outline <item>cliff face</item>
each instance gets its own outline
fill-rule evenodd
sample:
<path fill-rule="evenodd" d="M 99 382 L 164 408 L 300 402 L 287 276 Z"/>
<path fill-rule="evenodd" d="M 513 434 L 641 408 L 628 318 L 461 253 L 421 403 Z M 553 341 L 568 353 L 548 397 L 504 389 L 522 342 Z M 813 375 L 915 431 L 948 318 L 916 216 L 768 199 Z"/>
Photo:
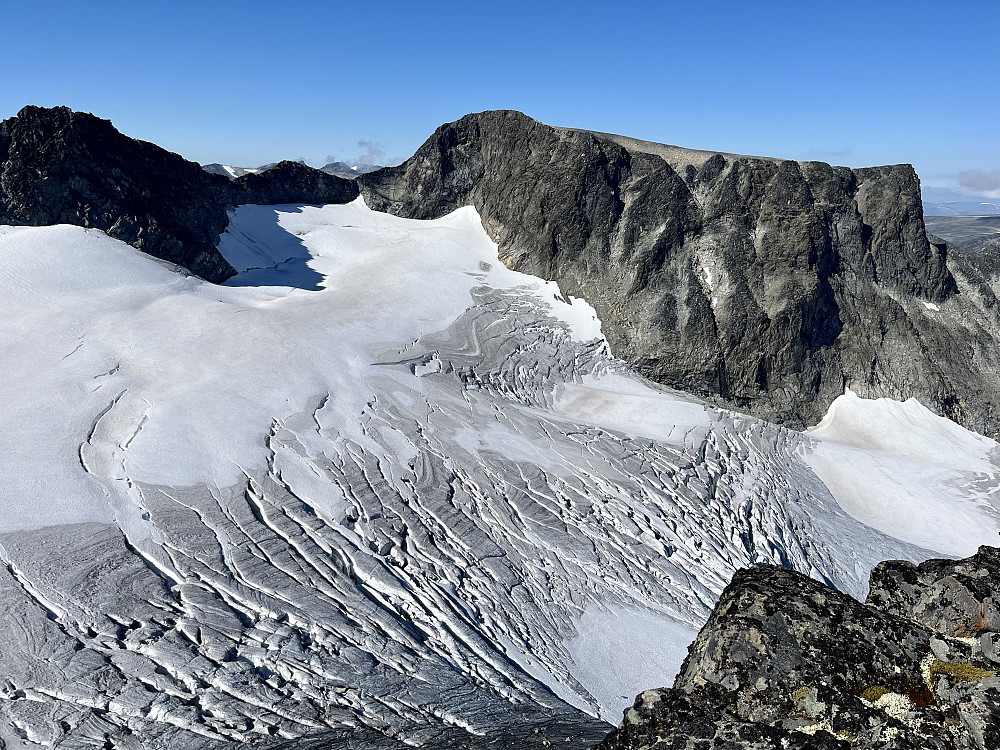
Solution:
<path fill-rule="evenodd" d="M 846 385 L 863 397 L 917 398 L 938 412 L 987 435 L 1000 433 L 1000 309 L 995 278 L 941 242 L 929 243 L 923 223 L 918 180 L 909 165 L 859 169 L 688 150 L 616 136 L 547 126 L 516 112 L 485 112 L 442 126 L 406 163 L 347 180 L 290 161 L 230 181 L 159 147 L 124 136 L 105 120 L 64 108 L 28 107 L 0 125 L 0 223 L 35 225 L 66 223 L 97 228 L 150 254 L 181 265 L 211 281 L 221 282 L 235 272 L 215 248 L 232 206 L 244 203 L 344 203 L 363 193 L 370 207 L 413 218 L 436 218 L 464 205 L 474 205 L 509 267 L 558 281 L 565 293 L 587 299 L 597 309 L 613 351 L 649 377 L 714 402 L 797 428 L 817 422 Z"/>
<path fill-rule="evenodd" d="M 981 749 L 1000 747 L 1000 611 L 994 603 L 1000 590 L 1000 549 L 983 546 L 976 555 L 961 561 L 931 560 L 918 566 L 905 562 L 884 562 L 872 572 L 871 592 L 865 605 L 791 570 L 762 565 L 736 574 L 692 647 L 673 688 L 646 691 L 627 712 L 621 727 L 600 746 L 602 750 L 639 750 L 650 748 L 726 747 L 735 749 L 798 748 Z"/>
<path fill-rule="evenodd" d="M 175 262 L 210 280 L 222 280 L 235 272 L 213 248 L 227 223 L 228 181 L 206 173 L 199 166 L 152 144 L 128 138 L 114 129 L 110 122 L 65 108 L 47 109 L 27 106 L 15 117 L 0 123 L 0 133 L 7 143 L 7 149 L 0 149 L 0 222 L 27 225 L 71 224 L 100 229 L 154 256 Z"/>
<path fill-rule="evenodd" d="M 26 107 L 16 116 L 0 123 L 0 223 L 40 226 L 63 223 L 98 229 L 152 255 L 181 265 L 208 280 L 220 282 L 236 273 L 215 248 L 228 223 L 228 209 L 240 203 L 344 203 L 359 195 L 354 183 L 301 165 L 284 162 L 260 175 L 250 175 L 232 182 L 153 144 L 129 138 L 116 130 L 109 121 L 65 108 Z"/>
<path fill-rule="evenodd" d="M 435 218 L 463 205 L 474 205 L 510 268 L 557 280 L 565 293 L 585 298 L 597 309 L 613 351 L 650 377 L 672 386 L 795 428 L 816 422 L 847 385 L 864 397 L 916 397 L 939 412 L 982 432 L 995 433 L 999 385 L 991 375 L 985 388 L 981 371 L 995 364 L 994 321 L 985 322 L 972 301 L 958 300 L 958 283 L 948 268 L 946 246 L 929 244 L 923 223 L 918 179 L 909 165 L 854 170 L 822 164 L 699 152 L 598 133 L 550 127 L 517 112 L 501 111 L 470 115 L 442 127 L 404 164 L 359 177 L 362 194 L 371 207 L 412 218 Z M 930 304 L 957 314 L 935 318 Z"/>

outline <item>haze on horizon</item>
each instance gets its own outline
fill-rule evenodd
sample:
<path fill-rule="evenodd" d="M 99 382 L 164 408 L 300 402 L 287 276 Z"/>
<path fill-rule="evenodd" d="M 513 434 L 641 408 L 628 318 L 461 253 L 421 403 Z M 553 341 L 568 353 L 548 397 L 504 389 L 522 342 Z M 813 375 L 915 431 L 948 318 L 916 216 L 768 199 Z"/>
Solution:
<path fill-rule="evenodd" d="M 911 162 L 927 186 L 954 187 L 973 181 L 978 192 L 1000 192 L 1000 106 L 993 53 L 1000 6 L 995 0 L 976 0 L 949 7 L 936 2 L 748 3 L 725 0 L 712 4 L 633 2 L 618 6 L 590 1 L 477 5 L 454 2 L 369 4 L 218 2 L 208 5 L 183 0 L 161 7 L 108 0 L 87 5 L 44 0 L 5 8 L 5 40 L 1 50 L 0 119 L 12 116 L 25 104 L 65 105 L 112 120 L 124 133 L 157 143 L 195 161 L 254 166 L 290 157 L 319 165 L 331 160 L 378 159 L 388 164 L 408 157 L 439 124 L 484 109 L 514 108 L 550 124 L 597 130 L 695 148 L 826 161 L 851 166 Z"/>

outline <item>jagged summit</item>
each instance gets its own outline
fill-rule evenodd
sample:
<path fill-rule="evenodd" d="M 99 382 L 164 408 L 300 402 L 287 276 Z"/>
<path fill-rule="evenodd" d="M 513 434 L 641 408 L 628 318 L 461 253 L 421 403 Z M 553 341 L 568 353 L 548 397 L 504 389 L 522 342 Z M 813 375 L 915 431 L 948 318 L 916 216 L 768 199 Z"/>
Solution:
<path fill-rule="evenodd" d="M 917 398 L 947 416 L 987 434 L 996 434 L 1000 387 L 995 333 L 994 298 L 971 292 L 961 272 L 953 272 L 945 246 L 929 243 L 923 221 L 918 177 L 908 164 L 854 170 L 825 164 L 697 152 L 585 131 L 551 127 L 515 111 L 472 114 L 440 127 L 407 163 L 359 177 L 362 193 L 371 207 L 409 217 L 432 218 L 464 205 L 475 205 L 508 266 L 557 281 L 570 294 L 585 298 L 597 309 L 613 351 L 654 380 L 792 427 L 814 424 L 847 385 L 865 397 Z"/>
<path fill-rule="evenodd" d="M 117 131 L 109 121 L 64 107 L 48 108 L 26 106 L 14 117 L 0 123 L 0 223 L 41 226 L 64 223 L 100 229 L 152 255 L 183 266 L 210 281 L 223 281 L 236 273 L 215 248 L 228 223 L 228 209 L 244 203 L 343 203 L 357 197 L 357 188 L 345 180 L 308 167 L 284 162 L 262 175 L 247 174 L 232 181 L 153 144 L 129 138 Z"/>
<path fill-rule="evenodd" d="M 0 124 L 0 222 L 25 225 L 72 224 L 100 229 L 152 255 L 175 262 L 210 280 L 222 280 L 235 272 L 214 249 L 227 222 L 226 211 L 232 192 L 227 180 L 205 173 L 200 166 L 153 144 L 123 136 L 109 121 L 64 107 L 48 108 L 29 106 Z"/>

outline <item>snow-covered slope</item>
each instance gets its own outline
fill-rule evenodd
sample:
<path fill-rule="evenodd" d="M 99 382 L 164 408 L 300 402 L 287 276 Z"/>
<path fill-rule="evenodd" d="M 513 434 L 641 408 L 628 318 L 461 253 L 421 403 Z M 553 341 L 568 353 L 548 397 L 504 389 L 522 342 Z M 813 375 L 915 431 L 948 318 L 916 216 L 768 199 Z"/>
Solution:
<path fill-rule="evenodd" d="M 0 694 L 0 739 L 14 747 L 140 737 L 147 747 L 223 747 L 352 730 L 355 748 L 369 735 L 431 745 L 449 733 L 493 738 L 501 727 L 576 726 L 578 747 L 600 724 L 588 716 L 616 722 L 636 691 L 671 681 L 689 641 L 735 569 L 758 561 L 786 563 L 858 595 L 876 561 L 972 551 L 981 536 L 930 537 L 878 519 L 918 482 L 912 470 L 942 438 L 951 447 L 934 482 L 935 501 L 996 535 L 993 446 L 910 404 L 869 406 L 847 396 L 809 437 L 706 405 L 641 380 L 612 358 L 589 305 L 563 298 L 555 284 L 506 270 L 471 207 L 427 223 L 373 212 L 360 201 L 344 206 L 240 207 L 220 245 L 240 275 L 221 287 L 185 275 L 97 232 L 74 227 L 0 228 L 0 343 L 6 373 L 0 439 L 7 464 L 0 493 Z M 639 636 L 658 640 L 652 650 L 636 648 Z"/>
<path fill-rule="evenodd" d="M 997 444 L 929 411 L 914 398 L 904 403 L 888 399 L 864 400 L 849 391 L 835 401 L 823 421 L 807 432 L 819 441 L 804 457 L 846 511 L 859 520 L 894 537 L 954 557 L 968 556 L 982 544 L 997 545 L 1000 516 L 1000 489 L 997 477 Z"/>
<path fill-rule="evenodd" d="M 203 169 L 208 172 L 234 179 L 245 175 L 259 172 L 261 170 L 257 168 L 253 168 L 235 167 L 218 163 L 204 164 Z"/>

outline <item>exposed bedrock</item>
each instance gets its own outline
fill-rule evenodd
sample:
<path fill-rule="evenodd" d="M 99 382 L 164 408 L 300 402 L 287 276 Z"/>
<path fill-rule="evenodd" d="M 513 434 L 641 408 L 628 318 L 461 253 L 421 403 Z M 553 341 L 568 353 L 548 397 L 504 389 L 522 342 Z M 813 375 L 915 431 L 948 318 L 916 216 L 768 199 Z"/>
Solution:
<path fill-rule="evenodd" d="M 463 205 L 474 205 L 509 267 L 558 281 L 564 293 L 585 298 L 596 307 L 614 352 L 657 381 L 795 428 L 816 422 L 846 385 L 865 397 L 917 398 L 942 414 L 978 431 L 996 435 L 1000 384 L 996 346 L 997 321 L 993 291 L 950 271 L 947 243 L 930 244 L 925 231 L 917 176 L 909 164 L 861 169 L 688 150 L 611 135 L 547 126 L 515 111 L 496 111 L 470 115 L 442 127 L 404 164 L 358 177 L 362 193 L 371 207 L 414 218 L 435 218 Z"/>
<path fill-rule="evenodd" d="M 358 197 L 359 191 L 354 181 L 336 176 L 294 161 L 282 161 L 262 172 L 246 174 L 231 181 L 235 191 L 234 204 L 260 204 L 264 205 L 301 203 L 314 204 L 346 203 Z"/>
<path fill-rule="evenodd" d="M 995 602 L 1000 581 L 1000 549 L 982 546 L 977 554 L 963 561 L 931 560 L 917 566 L 907 562 L 884 562 L 873 571 L 867 605 L 791 570 L 764 565 L 738 572 L 693 645 L 673 687 L 647 691 L 626 711 L 622 726 L 599 747 L 605 750 L 727 747 L 732 749 L 797 748 L 983 749 L 1000 747 L 1000 618 Z"/>
<path fill-rule="evenodd" d="M 228 209 L 240 203 L 345 203 L 359 195 L 354 183 L 296 163 L 282 162 L 266 172 L 233 180 L 206 172 L 202 167 L 156 145 L 126 137 L 108 121 L 63 107 L 45 108 L 29 106 L 0 124 L 0 223 L 37 226 L 65 223 L 98 229 L 156 257 L 175 263 L 210 281 L 221 282 L 236 272 L 215 248 L 228 223 Z"/>

